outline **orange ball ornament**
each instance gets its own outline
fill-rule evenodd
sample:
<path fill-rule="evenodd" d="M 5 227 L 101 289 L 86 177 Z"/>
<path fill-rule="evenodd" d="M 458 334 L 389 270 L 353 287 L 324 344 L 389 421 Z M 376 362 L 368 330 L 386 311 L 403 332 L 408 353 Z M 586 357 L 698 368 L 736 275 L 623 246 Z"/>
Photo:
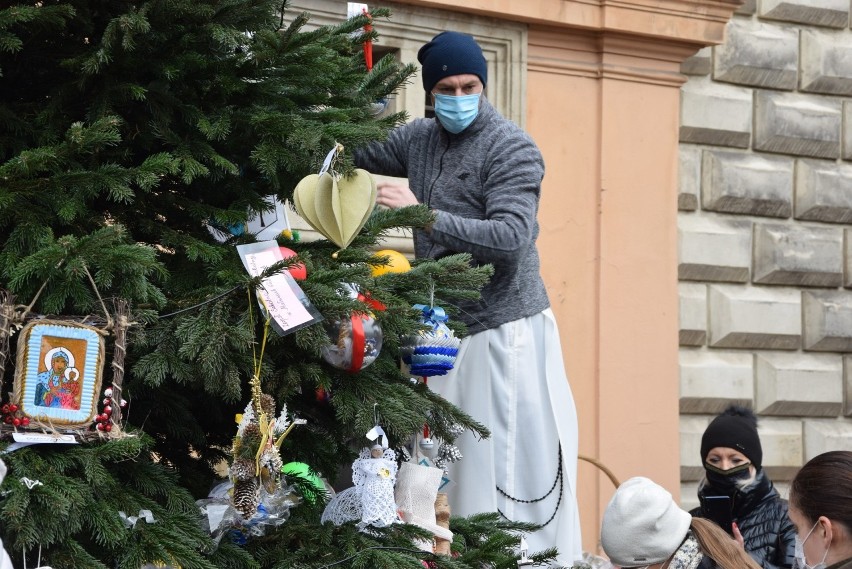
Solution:
<path fill-rule="evenodd" d="M 381 265 L 379 264 L 370 264 L 372 277 L 376 277 L 388 273 L 403 273 L 410 270 L 411 266 L 407 258 L 401 253 L 394 250 L 387 249 L 375 252 L 373 257 L 383 257 L 385 256 L 389 258 L 388 264 Z"/>

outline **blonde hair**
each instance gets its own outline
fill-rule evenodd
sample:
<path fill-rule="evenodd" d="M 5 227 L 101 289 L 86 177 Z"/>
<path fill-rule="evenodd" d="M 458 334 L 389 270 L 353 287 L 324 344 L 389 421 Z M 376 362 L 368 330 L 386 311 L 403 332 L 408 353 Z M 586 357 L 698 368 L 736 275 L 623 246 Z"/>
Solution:
<path fill-rule="evenodd" d="M 713 560 L 720 569 L 762 569 L 759 565 L 750 557 L 740 545 L 723 530 L 714 523 L 705 519 L 693 517 L 690 527 L 700 545 L 702 552 Z"/>

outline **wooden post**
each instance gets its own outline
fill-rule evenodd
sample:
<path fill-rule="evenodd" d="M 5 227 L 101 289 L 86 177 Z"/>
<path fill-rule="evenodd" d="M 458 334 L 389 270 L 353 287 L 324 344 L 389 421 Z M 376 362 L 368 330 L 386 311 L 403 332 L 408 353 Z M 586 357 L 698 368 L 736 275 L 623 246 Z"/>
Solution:
<path fill-rule="evenodd" d="M 435 502 L 436 522 L 438 526 L 449 529 L 450 507 L 448 503 L 448 498 L 446 493 L 438 493 Z M 442 538 L 436 537 L 435 540 L 434 552 L 437 554 L 446 555 L 450 555 L 450 546 L 451 542 Z"/>

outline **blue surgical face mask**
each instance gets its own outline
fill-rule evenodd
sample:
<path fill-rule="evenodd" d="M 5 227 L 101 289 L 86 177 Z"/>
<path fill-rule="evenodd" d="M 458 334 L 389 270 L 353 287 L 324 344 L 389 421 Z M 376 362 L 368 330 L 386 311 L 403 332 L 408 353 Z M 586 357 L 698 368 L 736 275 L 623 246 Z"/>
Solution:
<path fill-rule="evenodd" d="M 434 94 L 435 100 L 435 113 L 439 120 L 446 130 L 454 134 L 458 134 L 468 127 L 474 120 L 477 116 L 479 107 L 480 94 L 475 94 L 458 96 L 439 94 Z"/>
<path fill-rule="evenodd" d="M 794 569 L 825 569 L 826 565 L 825 561 L 827 557 L 830 547 L 826 550 L 823 556 L 822 561 L 814 565 L 808 565 L 804 553 L 804 544 L 809 538 L 819 523 L 819 519 L 817 521 L 808 533 L 804 540 L 800 540 L 797 534 L 795 537 L 795 559 L 793 565 Z"/>

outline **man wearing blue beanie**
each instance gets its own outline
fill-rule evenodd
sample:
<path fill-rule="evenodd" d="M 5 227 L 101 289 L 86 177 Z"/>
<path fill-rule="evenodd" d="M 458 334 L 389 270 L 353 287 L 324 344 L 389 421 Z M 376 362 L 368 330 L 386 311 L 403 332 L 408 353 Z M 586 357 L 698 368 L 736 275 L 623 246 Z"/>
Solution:
<path fill-rule="evenodd" d="M 436 118 L 415 120 L 394 130 L 385 142 L 374 143 L 354 154 L 358 166 L 382 175 L 407 178 L 407 183 L 385 182 L 378 184 L 377 204 L 393 209 L 422 203 L 431 207 L 435 217 L 431 226 L 414 232 L 415 256 L 437 258 L 458 253 L 470 253 L 474 264 L 494 266 L 493 279 L 482 289 L 481 300 L 459 304 L 458 316 L 471 334 L 463 340 L 454 369 L 448 375 L 429 379 L 429 387 L 489 428 L 493 436 L 480 441 L 467 431 L 455 441 L 464 459 L 447 467 L 448 475 L 456 484 L 448 493 L 453 514 L 460 515 L 499 511 L 505 518 L 544 526 L 527 537 L 531 551 L 558 548 L 557 567 L 574 565 L 583 556 L 576 500 L 577 428 L 576 411 L 564 367 L 558 331 L 541 275 L 539 257 L 535 242 L 538 235 L 537 213 L 544 170 L 542 155 L 533 140 L 515 124 L 500 115 L 483 95 L 488 77 L 486 60 L 479 45 L 471 35 L 450 31 L 438 34 L 418 51 L 424 89 L 431 94 Z"/>

